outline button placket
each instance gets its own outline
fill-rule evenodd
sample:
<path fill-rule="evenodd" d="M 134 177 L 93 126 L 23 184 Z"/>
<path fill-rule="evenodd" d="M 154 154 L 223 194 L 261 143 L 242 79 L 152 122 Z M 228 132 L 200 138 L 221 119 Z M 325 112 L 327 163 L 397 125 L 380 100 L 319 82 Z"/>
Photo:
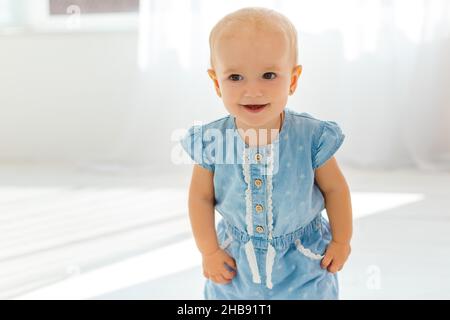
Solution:
<path fill-rule="evenodd" d="M 263 233 L 264 231 L 264 227 L 260 225 L 257 225 L 259 226 L 255 226 L 257 227 L 255 228 L 258 233 Z"/>
<path fill-rule="evenodd" d="M 255 161 L 258 163 L 260 163 L 262 161 L 263 157 L 264 156 L 260 153 L 256 153 L 254 156 Z"/>
<path fill-rule="evenodd" d="M 251 167 L 250 174 L 253 182 L 252 195 L 253 221 L 253 227 L 257 235 L 264 235 L 266 232 L 267 217 L 266 216 L 266 190 L 262 187 L 264 184 L 264 180 L 261 176 L 261 167 L 264 164 L 258 163 L 254 163 Z M 257 153 L 253 155 L 253 158 L 256 162 L 256 158 L 263 159 L 256 156 Z"/>
<path fill-rule="evenodd" d="M 261 204 L 256 204 L 255 207 L 256 212 L 259 213 L 263 212 L 264 208 Z"/>

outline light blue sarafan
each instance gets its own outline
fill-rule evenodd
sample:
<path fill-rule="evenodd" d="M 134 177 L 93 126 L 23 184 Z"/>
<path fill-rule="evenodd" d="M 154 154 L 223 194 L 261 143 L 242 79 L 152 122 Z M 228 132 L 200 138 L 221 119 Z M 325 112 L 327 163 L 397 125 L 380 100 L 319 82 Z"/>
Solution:
<path fill-rule="evenodd" d="M 193 125 L 179 142 L 194 162 L 214 173 L 215 210 L 222 216 L 216 227 L 219 245 L 236 261 L 237 273 L 230 283 L 219 284 L 207 279 L 204 288 L 204 299 L 338 299 L 338 275 L 321 268 L 320 264 L 331 236 L 329 223 L 322 214 L 324 207 L 324 198 L 314 179 L 314 171 L 332 157 L 342 144 L 345 136 L 336 122 L 320 120 L 305 112 L 299 113 L 286 107 L 284 111 L 285 115 L 280 133 L 272 143 L 264 146 L 248 146 L 238 132 L 234 116 L 230 115 L 208 123 Z"/>

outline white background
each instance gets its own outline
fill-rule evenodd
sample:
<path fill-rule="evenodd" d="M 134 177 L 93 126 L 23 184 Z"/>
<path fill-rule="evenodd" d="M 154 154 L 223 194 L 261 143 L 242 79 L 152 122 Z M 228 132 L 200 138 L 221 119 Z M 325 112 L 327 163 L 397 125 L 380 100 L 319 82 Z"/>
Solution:
<path fill-rule="evenodd" d="M 191 166 L 173 163 L 174 134 L 198 121 L 208 122 L 227 114 L 222 102 L 216 95 L 206 72 L 209 59 L 208 39 L 210 28 L 226 13 L 250 5 L 270 7 L 282 12 L 296 25 L 299 35 L 299 63 L 304 66 L 297 91 L 287 104 L 291 109 L 338 122 L 347 137 L 337 156 L 351 187 L 353 203 L 361 203 L 355 210 L 355 257 L 344 275 L 344 297 L 448 297 L 448 286 L 439 285 L 441 268 L 434 272 L 436 282 L 423 281 L 422 288 L 407 289 L 408 277 L 396 278 L 399 269 L 389 262 L 403 252 L 408 252 L 412 242 L 423 250 L 435 250 L 436 256 L 448 247 L 449 240 L 445 230 L 449 225 L 448 199 L 450 164 L 450 2 L 443 0 L 243 1 L 208 1 L 142 0 L 139 14 L 47 16 L 47 1 L 18 1 L 0 0 L 0 219 L 0 266 L 0 296 L 7 298 L 17 296 L 80 272 L 84 272 L 139 254 L 151 253 L 165 243 L 177 243 L 178 239 L 191 239 L 185 198 Z M 389 285 L 382 290 L 368 290 L 367 277 L 378 267 Z M 436 266 L 425 259 L 420 262 L 413 273 L 425 274 Z M 84 298 L 110 292 L 105 289 L 77 295 Z M 378 238 L 378 230 L 388 232 L 384 246 Z M 415 238 L 424 229 L 432 234 Z M 191 276 L 200 277 L 201 271 L 195 269 Z M 141 297 L 151 297 L 144 287 Z M 359 274 L 359 279 L 350 277 L 350 271 Z M 58 295 L 71 290 L 55 289 Z M 168 289 L 167 296 L 177 293 Z M 398 247 L 391 244 L 399 239 Z"/>

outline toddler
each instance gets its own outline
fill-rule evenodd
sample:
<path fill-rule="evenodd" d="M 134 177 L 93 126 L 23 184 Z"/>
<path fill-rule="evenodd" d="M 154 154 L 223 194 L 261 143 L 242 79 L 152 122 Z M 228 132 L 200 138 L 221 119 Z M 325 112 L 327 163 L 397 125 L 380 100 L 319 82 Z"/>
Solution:
<path fill-rule="evenodd" d="M 206 299 L 339 299 L 339 292 L 337 272 L 341 270 L 351 251 L 352 213 L 349 188 L 334 156 L 345 136 L 336 122 L 320 120 L 305 112 L 299 113 L 286 106 L 288 97 L 295 92 L 303 66 L 297 64 L 297 32 L 292 23 L 283 15 L 273 10 L 259 7 L 239 9 L 223 17 L 213 28 L 210 35 L 210 67 L 208 74 L 229 115 L 205 124 L 192 126 L 180 141 L 183 148 L 195 162 L 189 190 L 189 215 L 194 238 L 202 256 L 203 275 L 206 279 L 203 294 Z M 215 210 L 222 216 L 215 229 Z M 322 216 L 322 211 L 326 208 L 328 219 Z"/>

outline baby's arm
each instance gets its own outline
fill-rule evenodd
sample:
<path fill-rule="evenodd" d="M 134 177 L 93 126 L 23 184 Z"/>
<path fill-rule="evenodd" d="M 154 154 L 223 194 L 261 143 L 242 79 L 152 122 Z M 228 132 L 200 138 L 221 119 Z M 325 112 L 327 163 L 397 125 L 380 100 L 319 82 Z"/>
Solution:
<path fill-rule="evenodd" d="M 334 273 L 341 270 L 351 251 L 350 242 L 352 235 L 352 213 L 350 193 L 349 188 L 344 177 L 339 168 L 335 157 L 332 157 L 320 167 L 315 170 L 315 178 L 316 182 L 323 194 L 325 201 L 325 205 L 330 224 L 332 236 L 332 240 L 329 245 L 322 261 L 322 265 L 325 269 L 327 267 L 330 272 Z"/>
<path fill-rule="evenodd" d="M 216 251 L 219 247 L 217 236 L 215 229 L 214 208 L 214 203 L 215 199 L 214 195 L 213 172 L 210 171 L 196 164 L 195 163 L 193 170 L 189 191 L 189 202 L 188 202 L 191 225 L 198 248 L 202 254 L 210 254 Z"/>
<path fill-rule="evenodd" d="M 203 270 L 204 276 L 218 283 L 228 283 L 234 276 L 234 272 L 231 272 L 226 269 L 224 263 L 236 269 L 235 261 L 223 250 L 219 246 L 215 229 L 215 215 L 214 207 L 215 203 L 213 173 L 197 164 L 194 165 L 189 191 L 189 214 L 192 229 L 197 246 L 202 255 L 203 261 Z"/>

